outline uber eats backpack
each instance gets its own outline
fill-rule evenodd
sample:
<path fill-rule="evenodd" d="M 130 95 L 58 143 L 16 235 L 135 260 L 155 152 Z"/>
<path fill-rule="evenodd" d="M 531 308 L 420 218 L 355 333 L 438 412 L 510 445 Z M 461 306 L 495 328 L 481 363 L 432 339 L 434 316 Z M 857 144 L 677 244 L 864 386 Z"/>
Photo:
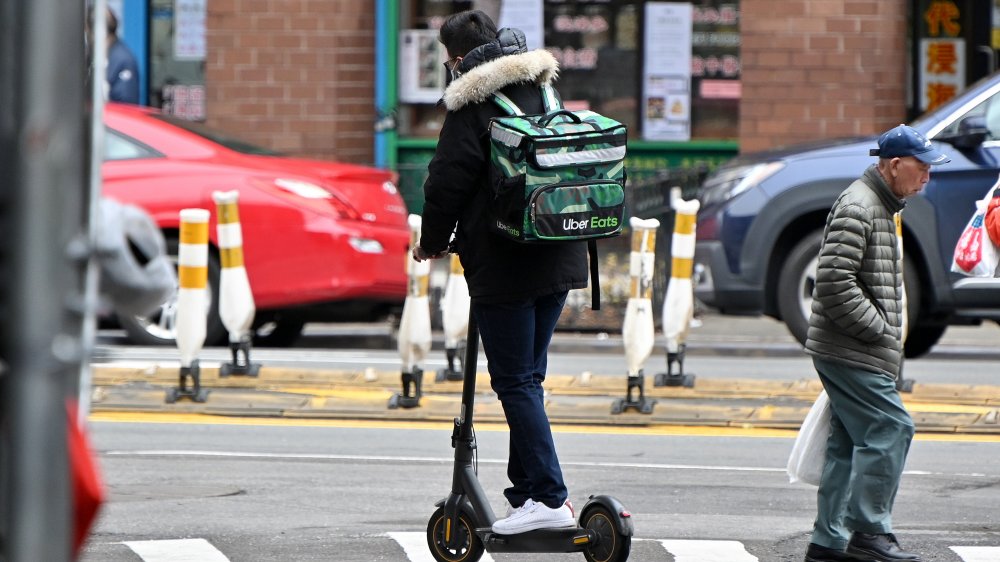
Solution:
<path fill-rule="evenodd" d="M 488 206 L 493 230 L 504 237 L 524 243 L 537 243 L 588 240 L 594 309 L 599 309 L 599 290 L 595 240 L 619 235 L 624 225 L 626 175 L 624 165 L 627 135 L 626 127 L 619 122 L 588 110 L 574 111 L 563 109 L 551 85 L 542 85 L 545 114 L 527 115 L 505 95 L 495 92 L 492 100 L 509 115 L 490 119 L 490 181 L 492 196 Z"/>

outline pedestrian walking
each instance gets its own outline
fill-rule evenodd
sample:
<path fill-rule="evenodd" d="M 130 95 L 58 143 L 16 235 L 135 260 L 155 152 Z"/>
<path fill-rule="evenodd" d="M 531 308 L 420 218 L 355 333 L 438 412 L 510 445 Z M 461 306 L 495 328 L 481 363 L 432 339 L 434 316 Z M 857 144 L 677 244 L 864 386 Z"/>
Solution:
<path fill-rule="evenodd" d="M 541 528 L 573 527 L 575 523 L 544 406 L 543 382 L 546 372 L 548 347 L 569 290 L 587 287 L 587 249 L 584 241 L 555 244 L 522 244 L 491 232 L 487 207 L 490 189 L 489 119 L 507 115 L 493 100 L 493 94 L 503 94 L 530 115 L 544 112 L 541 85 L 553 82 L 559 68 L 553 56 L 544 49 L 528 51 L 522 31 L 504 28 L 498 32 L 494 23 L 485 13 L 475 10 L 451 15 L 442 25 L 439 38 L 446 48 L 449 59 L 445 64 L 450 80 L 443 98 L 446 114 L 424 188 L 425 199 L 421 237 L 412 254 L 417 261 L 445 256 L 451 234 L 468 282 L 472 312 L 478 325 L 492 386 L 502 404 L 510 432 L 507 475 L 512 485 L 503 492 L 510 506 L 508 517 L 497 520 L 492 530 L 499 534 L 513 534 Z"/>
<path fill-rule="evenodd" d="M 892 530 L 892 508 L 915 427 L 903 404 L 895 385 L 902 359 L 903 265 L 896 227 L 907 198 L 918 193 L 929 180 L 931 166 L 950 161 L 916 130 L 902 124 L 881 135 L 871 154 L 880 158 L 839 196 L 828 216 L 818 263 L 806 347 L 829 398 L 832 411 L 826 461 L 817 495 L 817 515 L 805 562 L 833 562 L 853 560 L 920 561 L 920 555 L 902 550 Z"/>

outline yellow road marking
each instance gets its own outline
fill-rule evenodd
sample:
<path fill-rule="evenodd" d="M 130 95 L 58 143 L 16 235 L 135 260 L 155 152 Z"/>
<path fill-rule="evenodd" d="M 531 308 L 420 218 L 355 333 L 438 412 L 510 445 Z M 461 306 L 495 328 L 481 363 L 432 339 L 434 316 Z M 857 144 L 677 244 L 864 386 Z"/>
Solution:
<path fill-rule="evenodd" d="M 188 413 L 93 412 L 88 419 L 93 422 L 152 423 L 303 427 L 329 427 L 353 429 L 414 429 L 451 430 L 452 422 L 407 421 L 403 420 L 366 420 L 235 417 Z M 793 438 L 798 434 L 796 429 L 776 429 L 751 427 L 675 426 L 667 425 L 645 426 L 610 425 L 579 425 L 557 424 L 552 426 L 555 433 L 683 436 L 766 438 Z M 992 434 L 918 433 L 914 440 L 933 442 L 1000 442 L 1000 435 Z M 507 431 L 506 424 L 493 422 L 476 422 L 476 431 Z"/>

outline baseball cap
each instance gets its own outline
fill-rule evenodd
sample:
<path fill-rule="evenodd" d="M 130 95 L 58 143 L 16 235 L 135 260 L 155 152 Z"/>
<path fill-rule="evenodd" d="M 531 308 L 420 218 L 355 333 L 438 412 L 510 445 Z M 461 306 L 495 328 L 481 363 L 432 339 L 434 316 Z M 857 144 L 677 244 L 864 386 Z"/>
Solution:
<path fill-rule="evenodd" d="M 885 158 L 905 157 L 912 156 L 927 164 L 936 165 L 949 162 L 950 158 L 935 148 L 930 141 L 914 129 L 902 124 L 880 135 L 878 142 L 878 149 L 870 149 L 870 155 Z"/>

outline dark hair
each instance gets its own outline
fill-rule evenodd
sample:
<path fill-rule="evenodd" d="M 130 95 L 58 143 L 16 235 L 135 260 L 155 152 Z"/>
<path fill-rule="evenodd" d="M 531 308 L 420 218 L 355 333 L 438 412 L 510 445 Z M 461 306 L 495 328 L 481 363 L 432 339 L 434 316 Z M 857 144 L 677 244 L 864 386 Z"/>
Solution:
<path fill-rule="evenodd" d="M 109 35 L 117 35 L 118 22 L 117 18 L 112 10 L 109 7 L 106 11 L 106 30 Z M 94 6 L 92 4 L 87 6 L 87 14 L 86 16 L 88 29 L 92 28 L 92 24 L 94 20 Z"/>
<path fill-rule="evenodd" d="M 109 8 L 106 15 L 106 23 L 107 31 L 109 35 L 116 35 L 118 26 L 118 21 L 113 11 Z"/>
<path fill-rule="evenodd" d="M 496 25 L 488 15 L 478 9 L 460 12 L 448 17 L 440 29 L 439 40 L 447 49 L 449 57 L 458 56 L 463 56 L 477 47 L 495 40 L 497 31 Z"/>

